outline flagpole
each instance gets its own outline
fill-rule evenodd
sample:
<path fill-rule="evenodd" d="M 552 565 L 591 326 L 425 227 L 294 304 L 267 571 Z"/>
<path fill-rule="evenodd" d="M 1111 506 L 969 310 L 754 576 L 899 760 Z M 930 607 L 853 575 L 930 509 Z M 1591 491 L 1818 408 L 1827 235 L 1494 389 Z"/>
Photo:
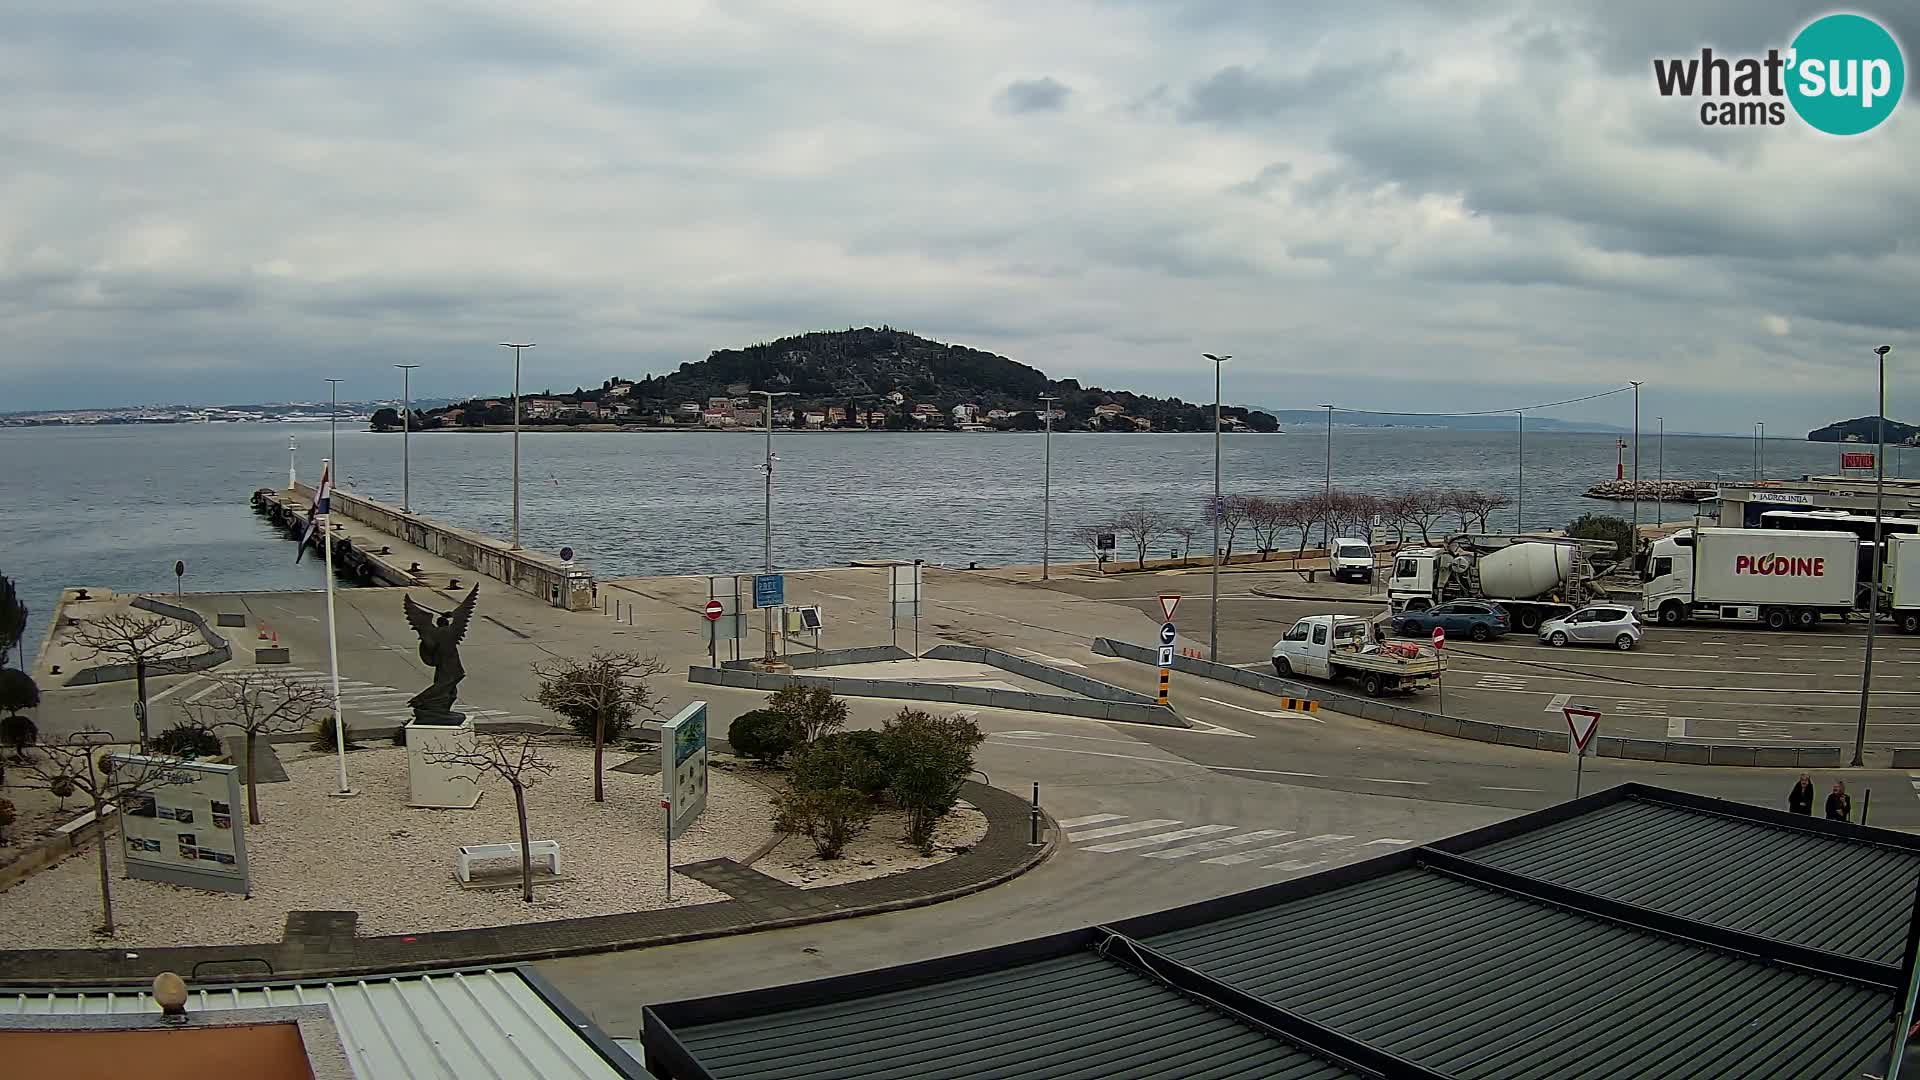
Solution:
<path fill-rule="evenodd" d="M 339 789 L 332 795 L 339 797 L 348 797 L 357 794 L 349 786 L 345 753 L 346 733 L 341 708 L 337 645 L 337 630 L 335 610 L 335 586 L 332 556 L 330 505 L 329 512 L 323 515 L 321 538 L 325 560 L 327 623 L 332 705 L 334 718 Z M 331 461 L 323 460 L 322 486 L 316 497 L 330 493 L 331 479 L 330 471 Z"/>

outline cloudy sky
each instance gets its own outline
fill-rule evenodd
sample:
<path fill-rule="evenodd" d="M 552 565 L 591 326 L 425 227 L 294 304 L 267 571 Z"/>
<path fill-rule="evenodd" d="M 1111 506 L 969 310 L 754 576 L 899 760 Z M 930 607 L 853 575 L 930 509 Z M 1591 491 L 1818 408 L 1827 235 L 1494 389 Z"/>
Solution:
<path fill-rule="evenodd" d="M 497 392 L 511 376 L 500 340 L 535 340 L 528 383 L 560 387 L 666 370 L 707 352 L 810 329 L 888 323 L 1104 385 L 1211 399 L 1206 350 L 1232 352 L 1227 398 L 1279 407 L 1494 408 L 1565 398 L 1644 378 L 1645 410 L 1677 430 L 1793 430 L 1872 411 L 1872 346 L 1894 344 L 1889 412 L 1920 416 L 1920 106 L 1909 101 L 1873 134 L 1836 140 L 1802 126 L 1714 129 L 1652 89 L 1652 57 L 1779 47 L 1825 6 L 1777 0 L 1451 0 L 1308 5 L 1254 0 L 643 2 L 12 0 L 0 52 L 0 409 L 320 398 L 331 375 L 349 398 L 397 394 L 396 362 L 417 362 L 416 394 Z M 1916 52 L 1920 14 L 1884 1 L 1875 15 Z M 1556 415 L 1631 421 L 1617 397 Z"/>

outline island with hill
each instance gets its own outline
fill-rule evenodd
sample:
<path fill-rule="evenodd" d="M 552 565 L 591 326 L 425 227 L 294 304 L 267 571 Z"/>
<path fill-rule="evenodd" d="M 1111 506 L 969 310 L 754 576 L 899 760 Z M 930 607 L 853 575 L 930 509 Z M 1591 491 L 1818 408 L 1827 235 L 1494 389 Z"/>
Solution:
<path fill-rule="evenodd" d="M 1811 431 L 1806 435 L 1809 442 L 1875 443 L 1880 437 L 1878 428 L 1881 417 L 1868 416 L 1839 421 Z M 1886 418 L 1884 437 L 1888 443 L 1913 445 L 1920 436 L 1920 428 Z"/>
<path fill-rule="evenodd" d="M 1074 379 L 1051 379 L 1035 368 L 998 355 L 882 326 L 809 333 L 736 349 L 720 350 L 667 374 L 609 378 L 600 387 L 521 395 L 522 426 L 582 429 L 751 429 L 763 424 L 762 392 L 774 393 L 773 423 L 780 428 L 906 431 L 1035 431 L 1045 426 L 1043 398 L 1050 398 L 1055 431 L 1196 432 L 1213 430 L 1213 405 L 1086 386 Z M 513 424 L 511 397 L 487 397 L 414 413 L 413 430 L 490 429 Z M 1222 427 L 1228 431 L 1277 432 L 1280 426 L 1272 413 L 1240 406 L 1221 406 Z M 394 409 L 382 409 L 372 419 L 374 430 L 400 430 L 403 420 Z"/>

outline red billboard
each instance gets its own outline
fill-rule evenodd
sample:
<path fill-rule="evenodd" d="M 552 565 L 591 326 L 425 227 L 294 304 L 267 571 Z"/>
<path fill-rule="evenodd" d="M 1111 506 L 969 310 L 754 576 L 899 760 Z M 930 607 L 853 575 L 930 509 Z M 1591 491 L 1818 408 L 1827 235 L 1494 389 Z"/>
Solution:
<path fill-rule="evenodd" d="M 1875 454 L 1871 452 L 1842 452 L 1841 457 L 1841 469 L 1846 470 L 1873 470 L 1875 466 Z"/>

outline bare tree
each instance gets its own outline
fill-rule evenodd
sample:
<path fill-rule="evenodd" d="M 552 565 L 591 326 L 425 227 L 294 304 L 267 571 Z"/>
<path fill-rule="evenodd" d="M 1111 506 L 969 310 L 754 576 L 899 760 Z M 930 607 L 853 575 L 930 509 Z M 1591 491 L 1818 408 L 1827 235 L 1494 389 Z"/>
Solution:
<path fill-rule="evenodd" d="M 75 793 L 84 797 L 92 811 L 96 825 L 102 922 L 100 933 L 110 937 L 115 931 L 108 844 L 111 831 L 105 824 L 105 808 L 109 803 L 125 808 L 134 798 L 184 780 L 168 760 L 147 761 L 113 760 L 111 752 L 95 759 L 95 744 L 46 743 L 39 746 L 24 767 L 28 785 L 46 789 L 62 800 Z"/>
<path fill-rule="evenodd" d="M 603 765 L 604 747 L 609 738 L 618 739 L 641 713 L 657 715 L 664 698 L 653 691 L 648 680 L 667 673 L 667 665 L 651 655 L 596 649 L 587 659 L 559 658 L 534 664 L 532 669 L 541 686 L 532 700 L 574 722 L 575 728 L 592 739 L 594 750 L 594 802 L 604 802 Z"/>
<path fill-rule="evenodd" d="M 523 901 L 533 903 L 530 839 L 525 791 L 555 771 L 555 766 L 539 757 L 538 733 L 474 733 L 468 742 L 447 750 L 423 750 L 423 760 L 430 764 L 447 765 L 467 771 L 477 783 L 488 774 L 508 782 L 514 794 L 521 850 L 521 876 Z"/>
<path fill-rule="evenodd" d="M 1119 531 L 1119 527 L 1111 520 L 1106 520 L 1088 523 L 1075 527 L 1070 534 L 1074 541 L 1086 547 L 1094 556 L 1098 567 L 1103 571 L 1104 565 L 1101 558 L 1103 551 L 1100 545 L 1102 539 Z"/>
<path fill-rule="evenodd" d="M 1169 520 L 1161 511 L 1146 509 L 1136 509 L 1123 512 L 1116 517 L 1115 523 L 1119 529 L 1127 534 L 1136 547 L 1139 568 L 1144 570 L 1144 564 L 1152 538 L 1168 526 Z"/>
<path fill-rule="evenodd" d="M 1377 496 L 1360 492 L 1337 490 L 1332 493 L 1326 512 L 1333 527 L 1333 536 L 1349 535 L 1369 528 L 1380 512 L 1380 500 Z"/>
<path fill-rule="evenodd" d="M 1513 500 L 1505 493 L 1497 492 L 1480 492 L 1478 496 L 1477 510 L 1480 520 L 1480 529 L 1484 532 L 1490 528 L 1489 521 L 1492 514 L 1511 505 Z M 1516 532 L 1520 531 L 1516 521 Z"/>
<path fill-rule="evenodd" d="M 1311 527 L 1324 521 L 1329 503 L 1328 497 L 1322 492 L 1315 492 L 1287 500 L 1284 506 L 1284 518 L 1286 526 L 1299 529 L 1298 544 L 1294 561 L 1294 571 L 1300 574 L 1305 548 L 1310 541 Z"/>
<path fill-rule="evenodd" d="M 1248 497 L 1240 495 L 1223 495 L 1217 504 L 1209 498 L 1205 504 L 1204 520 L 1209 529 L 1213 526 L 1216 515 L 1224 543 L 1224 553 L 1216 555 L 1230 562 L 1236 535 L 1248 522 Z"/>
<path fill-rule="evenodd" d="M 1409 489 L 1405 494 L 1405 502 L 1401 511 L 1403 520 L 1420 530 L 1423 543 L 1431 543 L 1431 531 L 1444 515 L 1451 512 L 1444 492 L 1433 489 Z"/>
<path fill-rule="evenodd" d="M 142 614 L 129 610 L 75 623 L 68 637 L 79 661 L 103 659 L 111 663 L 134 665 L 136 680 L 135 714 L 140 747 L 144 750 L 148 742 L 148 709 L 146 681 L 150 669 L 180 654 L 184 647 L 197 636 L 197 629 L 184 622 Z"/>
<path fill-rule="evenodd" d="M 1267 561 L 1271 552 L 1277 548 L 1279 536 L 1286 528 L 1284 501 L 1260 496 L 1246 496 L 1243 501 L 1247 522 L 1252 529 L 1263 562 Z"/>
<path fill-rule="evenodd" d="M 1182 520 L 1177 520 L 1167 526 L 1167 531 L 1181 544 L 1181 561 L 1183 567 L 1189 564 L 1190 551 L 1193 540 L 1199 529 L 1198 525 L 1190 521 Z"/>
<path fill-rule="evenodd" d="M 210 675 L 214 686 L 179 704 L 191 722 L 212 732 L 224 728 L 244 735 L 248 823 L 256 825 L 263 823 L 258 808 L 255 762 L 256 745 L 259 738 L 307 732 L 315 716 L 329 710 L 330 702 L 319 686 L 295 679 L 276 670 L 261 668 L 239 668 Z"/>

